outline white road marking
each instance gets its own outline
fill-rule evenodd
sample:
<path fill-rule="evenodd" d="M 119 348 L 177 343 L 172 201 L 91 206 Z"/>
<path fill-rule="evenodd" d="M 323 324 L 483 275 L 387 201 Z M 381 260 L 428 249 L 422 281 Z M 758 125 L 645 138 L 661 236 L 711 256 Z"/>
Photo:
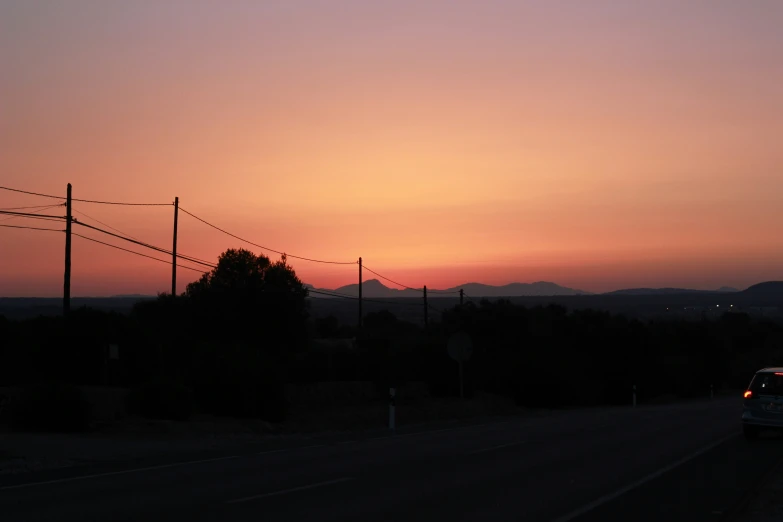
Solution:
<path fill-rule="evenodd" d="M 737 437 L 740 433 L 735 433 L 724 437 L 696 451 L 681 459 L 658 470 L 629 485 L 622 488 L 614 492 L 603 496 L 586 505 L 556 519 L 552 522 L 568 522 L 608 502 L 613 500 L 634 489 L 654 479 L 711 450 L 731 439 Z"/>
<path fill-rule="evenodd" d="M 493 446 L 472 451 L 468 452 L 468 454 L 478 454 L 496 450 L 515 446 L 520 445 L 525 443 L 524 439 L 523 441 L 519 441 L 510 443 Z"/>
<path fill-rule="evenodd" d="M 307 490 L 329 485 L 348 481 L 353 479 L 351 476 L 337 479 L 296 487 L 278 491 L 267 493 L 226 501 L 227 504 L 232 504 L 239 503 L 291 493 L 299 491 Z"/>
<path fill-rule="evenodd" d="M 237 455 L 233 456 L 221 457 L 189 461 L 160 465 L 110 472 L 100 473 L 35 482 L 0 487 L 0 490 L 9 490 L 37 486 L 77 481 L 82 480 L 127 474 L 184 466 L 239 458 L 243 455 Z"/>

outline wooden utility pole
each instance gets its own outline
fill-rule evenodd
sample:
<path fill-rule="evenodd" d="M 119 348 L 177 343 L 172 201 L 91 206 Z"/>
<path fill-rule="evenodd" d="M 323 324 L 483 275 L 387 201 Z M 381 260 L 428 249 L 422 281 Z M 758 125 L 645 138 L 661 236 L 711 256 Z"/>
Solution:
<path fill-rule="evenodd" d="M 428 311 L 427 292 L 427 288 L 425 284 L 423 288 L 424 310 L 424 318 L 425 328 L 429 327 L 428 326 Z"/>
<path fill-rule="evenodd" d="M 72 217 L 72 186 L 69 182 L 67 186 L 66 213 L 66 232 L 65 255 L 64 290 L 63 291 L 63 313 L 65 317 L 70 313 L 70 294 L 71 266 Z"/>
<path fill-rule="evenodd" d="M 359 289 L 358 294 L 359 292 L 359 308 L 358 327 L 361 328 L 363 324 L 363 312 L 362 305 L 363 307 L 362 298 L 362 259 L 360 256 L 359 261 Z"/>
<path fill-rule="evenodd" d="M 460 298 L 460 306 L 464 305 L 463 304 L 464 296 L 464 290 L 462 289 L 461 288 L 459 292 Z"/>
<path fill-rule="evenodd" d="M 175 197 L 174 208 L 174 218 L 173 239 L 173 243 L 172 274 L 172 297 L 177 295 L 176 289 L 177 267 L 177 245 L 178 223 L 178 197 Z"/>

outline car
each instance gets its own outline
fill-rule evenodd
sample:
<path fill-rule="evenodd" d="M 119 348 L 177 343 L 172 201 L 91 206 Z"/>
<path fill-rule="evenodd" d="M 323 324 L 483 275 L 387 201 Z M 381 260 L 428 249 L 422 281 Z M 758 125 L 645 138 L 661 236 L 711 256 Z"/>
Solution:
<path fill-rule="evenodd" d="M 773 367 L 762 369 L 756 372 L 744 394 L 742 417 L 743 432 L 745 437 L 750 440 L 757 438 L 762 430 L 772 429 L 783 430 L 783 367 Z"/>

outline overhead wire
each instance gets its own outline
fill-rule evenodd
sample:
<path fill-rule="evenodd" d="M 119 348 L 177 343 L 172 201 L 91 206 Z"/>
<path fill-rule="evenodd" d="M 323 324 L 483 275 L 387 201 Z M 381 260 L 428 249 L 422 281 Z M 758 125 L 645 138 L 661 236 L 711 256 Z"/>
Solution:
<path fill-rule="evenodd" d="M 379 277 L 394 284 L 403 288 L 420 292 L 423 292 L 423 288 L 416 288 L 405 285 L 395 281 L 369 268 L 363 264 L 362 268 Z"/>
<path fill-rule="evenodd" d="M 186 214 L 203 223 L 229 236 L 241 241 L 257 247 L 261 249 L 273 252 L 288 257 L 305 261 L 327 264 L 344 265 L 354 265 L 358 263 L 358 261 L 352 261 L 348 262 L 325 260 L 311 258 L 290 254 L 258 244 L 234 234 L 211 223 L 199 217 L 180 206 L 179 210 Z"/>
<path fill-rule="evenodd" d="M 120 230 L 85 213 L 76 209 L 71 210 L 76 213 L 94 221 L 114 231 L 124 235 L 132 239 L 140 240 L 132 235 Z"/>
<path fill-rule="evenodd" d="M 26 226 L 10 225 L 0 224 L 0 227 L 8 228 L 23 229 L 41 231 L 66 232 L 64 231 L 66 230 L 49 228 L 34 227 Z"/>
<path fill-rule="evenodd" d="M 65 220 L 65 216 L 45 215 L 39 213 L 54 208 L 62 206 L 60 205 L 53 205 L 30 213 L 26 212 L 6 211 L 0 211 L 0 215 L 6 215 L 11 216 L 0 221 L 5 221 L 16 218 L 21 217 L 36 219 Z"/>
<path fill-rule="evenodd" d="M 140 241 L 116 234 L 83 222 L 74 220 L 74 223 L 97 231 L 116 238 L 132 243 L 169 255 L 173 255 L 172 251 Z M 218 265 L 193 257 L 178 253 L 177 257 L 193 263 L 198 264 L 212 268 L 214 268 Z"/>
<path fill-rule="evenodd" d="M 57 196 L 28 191 L 2 186 L 0 186 L 0 190 L 4 190 L 19 193 L 36 196 L 54 199 L 68 199 L 61 196 Z"/>
<path fill-rule="evenodd" d="M 71 198 L 72 201 L 87 203 L 111 205 L 134 206 L 172 206 L 174 203 L 141 203 L 121 202 L 94 200 Z M 63 196 L 59 196 L 11 188 L 10 187 L 0 186 L 0 190 L 4 190 L 36 196 L 54 199 L 66 200 L 67 198 Z"/>
<path fill-rule="evenodd" d="M 126 252 L 157 261 L 171 265 L 171 261 L 158 258 L 152 256 L 114 245 L 77 233 L 72 232 L 72 235 L 79 237 L 86 240 L 90 241 Z M 204 270 L 184 265 L 178 264 L 175 266 L 182 268 L 203 273 Z"/>
<path fill-rule="evenodd" d="M 83 212 L 73 209 L 73 211 L 101 224 L 112 230 L 121 234 L 126 237 L 147 245 L 147 244 L 137 238 L 99 220 Z M 216 265 L 206 260 L 183 254 L 178 254 L 177 257 L 188 261 L 214 268 Z M 174 253 L 170 250 L 163 249 L 159 247 L 154 247 L 159 251 L 171 255 Z M 73 221 L 76 223 L 82 224 L 81 222 Z M 152 245 L 148 246 L 152 248 Z"/>
<path fill-rule="evenodd" d="M 401 306 L 420 306 L 420 303 L 415 303 L 403 301 L 395 302 L 362 297 L 361 300 L 364 302 Z M 327 292 L 319 290 L 308 289 L 308 292 L 313 294 L 322 295 L 338 298 L 342 298 L 354 300 L 359 300 L 359 296 L 352 296 L 331 292 Z"/>
<path fill-rule="evenodd" d="M 32 209 L 37 209 L 42 210 L 59 206 L 63 206 L 66 204 L 64 203 L 56 205 L 42 205 L 32 206 L 12 207 L 0 208 L 0 210 L 5 211 L 12 211 Z"/>

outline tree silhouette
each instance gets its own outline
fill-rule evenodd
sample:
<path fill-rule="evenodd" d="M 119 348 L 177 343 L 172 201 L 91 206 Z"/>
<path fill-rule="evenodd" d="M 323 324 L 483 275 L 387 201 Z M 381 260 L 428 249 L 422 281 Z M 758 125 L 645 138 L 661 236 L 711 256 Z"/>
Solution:
<path fill-rule="evenodd" d="M 219 257 L 217 267 L 187 287 L 185 295 L 191 302 L 195 316 L 199 321 L 197 328 L 204 328 L 207 334 L 217 334 L 222 340 L 261 343 L 273 351 L 285 345 L 299 345 L 305 337 L 308 315 L 307 289 L 283 256 L 278 262 L 271 262 L 269 258 L 243 249 L 229 249 Z"/>

